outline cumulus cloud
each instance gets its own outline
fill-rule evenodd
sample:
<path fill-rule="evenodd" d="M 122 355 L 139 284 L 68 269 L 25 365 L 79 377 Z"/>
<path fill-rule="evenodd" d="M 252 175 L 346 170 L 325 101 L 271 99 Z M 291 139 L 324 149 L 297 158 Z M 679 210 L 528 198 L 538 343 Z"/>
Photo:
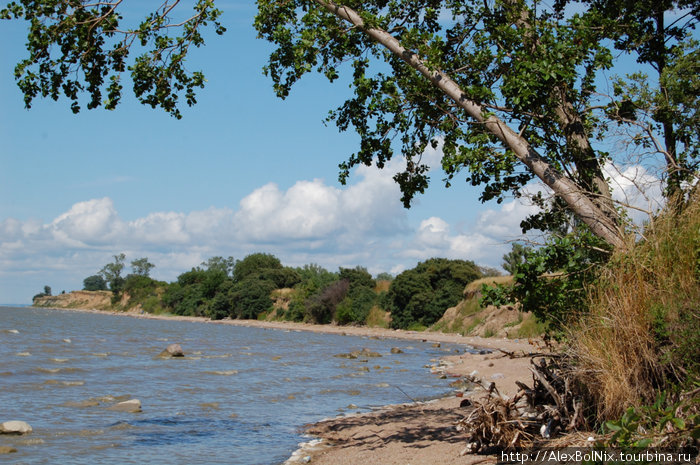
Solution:
<path fill-rule="evenodd" d="M 6 219 L 0 220 L 0 301 L 11 302 L 2 295 L 28 285 L 25 300 L 47 283 L 69 290 L 80 287 L 83 278 L 95 273 L 117 253 L 126 252 L 128 261 L 145 256 L 157 266 L 153 273 L 155 278 L 169 280 L 214 255 L 242 257 L 252 252 L 261 251 L 275 254 L 286 264 L 295 266 L 314 262 L 333 270 L 340 266 L 364 265 L 374 273 L 388 270 L 397 273 L 431 257 L 475 260 L 479 264 L 497 267 L 510 247 L 508 241 L 520 239 L 520 221 L 538 210 L 525 197 L 508 201 L 475 215 L 445 219 L 435 215 L 414 219 L 416 227 L 409 227 L 409 212 L 401 206 L 399 189 L 391 177 L 403 167 L 401 161 L 391 161 L 384 170 L 363 166 L 356 168 L 352 184 L 346 187 L 330 185 L 319 179 L 298 181 L 286 190 L 272 183 L 261 186 L 242 199 L 236 209 L 215 207 L 191 212 L 156 212 L 128 221 L 122 218 L 109 197 L 78 202 L 51 221 Z M 662 204 L 660 181 L 642 168 L 637 166 L 620 169 L 605 168 L 612 182 L 615 199 L 645 210 L 653 210 Z M 440 149 L 426 151 L 425 158 L 432 166 L 439 166 Z M 644 214 L 631 209 L 630 217 L 642 221 Z M 534 184 L 524 190 L 533 193 L 543 188 Z"/>
<path fill-rule="evenodd" d="M 47 279 L 62 270 L 70 270 L 61 279 L 72 279 L 74 288 L 79 287 L 84 277 L 96 272 L 117 253 L 127 253 L 127 261 L 146 256 L 155 264 L 154 277 L 167 280 L 215 255 L 241 257 L 256 251 L 275 253 L 286 263 L 293 265 L 315 262 L 331 267 L 366 264 L 386 248 L 387 241 L 408 231 L 405 211 L 399 201 L 400 194 L 391 177 L 395 171 L 361 167 L 356 170 L 353 185 L 341 188 L 328 185 L 321 180 L 299 181 L 284 191 L 274 184 L 267 184 L 255 190 L 241 200 L 237 210 L 213 207 L 193 212 L 156 212 L 128 221 L 122 218 L 109 197 L 78 202 L 51 221 L 4 219 L 0 221 L 0 278 L 16 278 L 23 274 L 42 270 Z M 0 299 L 7 289 L 0 288 Z"/>
<path fill-rule="evenodd" d="M 453 259 L 468 259 L 476 261 L 482 261 L 494 253 L 493 247 L 498 247 L 502 245 L 480 232 L 464 233 L 453 233 L 449 224 L 444 220 L 438 217 L 431 217 L 421 222 L 410 247 L 405 250 L 401 255 L 421 260 L 436 256 Z"/>
<path fill-rule="evenodd" d="M 273 183 L 262 186 L 241 200 L 239 209 L 234 216 L 234 228 L 239 239 L 254 242 L 275 243 L 301 242 L 318 246 L 330 243 L 335 247 L 359 241 L 361 237 L 398 234 L 406 230 L 405 220 L 406 214 L 399 201 L 400 196 L 398 187 L 391 178 L 394 172 L 389 165 L 385 170 L 362 166 L 356 170 L 355 176 L 359 181 L 343 189 L 327 185 L 322 180 L 300 181 L 284 192 Z"/>
<path fill-rule="evenodd" d="M 664 204 L 662 179 L 654 175 L 641 165 L 635 165 L 619 167 L 610 163 L 605 166 L 604 170 L 610 181 L 613 199 L 625 208 L 629 217 L 635 224 L 640 225 L 649 219 L 649 215 L 653 214 L 662 208 Z"/>
<path fill-rule="evenodd" d="M 255 190 L 240 202 L 240 209 L 235 215 L 234 221 L 236 229 L 241 238 L 248 240 L 268 241 L 293 240 L 303 239 L 308 240 L 317 239 L 338 231 L 342 226 L 339 190 L 326 185 L 320 180 L 300 181 L 283 193 L 277 185 L 271 183 Z"/>
<path fill-rule="evenodd" d="M 119 218 L 110 198 L 101 198 L 77 203 L 71 207 L 69 211 L 60 215 L 47 226 L 55 238 L 65 244 L 79 246 L 88 243 L 109 243 L 122 231 L 123 225 Z"/>

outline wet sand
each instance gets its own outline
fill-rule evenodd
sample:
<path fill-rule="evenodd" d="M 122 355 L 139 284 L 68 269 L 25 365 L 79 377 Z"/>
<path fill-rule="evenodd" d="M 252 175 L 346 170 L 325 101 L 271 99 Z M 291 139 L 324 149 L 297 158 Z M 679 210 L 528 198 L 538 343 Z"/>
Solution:
<path fill-rule="evenodd" d="M 459 407 L 464 398 L 455 396 L 425 403 L 418 403 L 390 406 L 378 412 L 325 420 L 310 426 L 307 433 L 322 440 L 320 444 L 300 449 L 288 463 L 310 463 L 320 465 L 350 464 L 355 465 L 469 465 L 480 463 L 497 463 L 499 456 L 462 454 L 466 446 L 466 435 L 455 430 L 455 424 L 469 413 L 468 409 Z M 531 384 L 528 358 L 510 358 L 499 351 L 486 354 L 466 354 L 448 356 L 443 359 L 446 363 L 445 372 L 449 378 L 474 374 L 488 383 L 493 381 L 502 395 L 512 395 L 517 391 L 516 380 Z M 509 351 L 529 353 L 537 349 L 526 342 L 468 338 L 478 345 L 500 346 Z M 476 390 L 470 395 L 477 397 L 484 395 L 484 391 Z"/>

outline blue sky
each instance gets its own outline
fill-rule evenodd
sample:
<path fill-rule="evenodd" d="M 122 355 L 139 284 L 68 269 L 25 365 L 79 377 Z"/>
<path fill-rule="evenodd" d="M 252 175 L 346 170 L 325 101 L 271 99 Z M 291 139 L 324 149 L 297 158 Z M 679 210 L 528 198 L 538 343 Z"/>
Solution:
<path fill-rule="evenodd" d="M 4 21 L 0 28 L 0 212 L 0 303 L 26 303 L 47 284 L 56 292 L 80 289 L 84 278 L 97 272 L 114 254 L 125 252 L 128 261 L 145 256 L 156 265 L 151 276 L 168 281 L 213 255 L 232 256 L 238 259 L 257 251 L 273 253 L 289 266 L 317 263 L 333 270 L 340 266 L 364 265 L 373 273 L 388 271 L 396 273 L 432 256 L 469 259 L 486 266 L 499 266 L 511 240 L 518 237 L 518 223 L 532 208 L 519 202 L 479 204 L 477 190 L 457 181 L 450 190 L 443 187 L 441 171 L 432 172 L 432 187 L 408 211 L 399 204 L 400 193 L 390 177 L 401 165 L 397 160 L 383 170 L 363 167 L 355 170 L 347 187 L 337 183 L 337 165 L 356 149 L 357 137 L 323 124 L 324 116 L 349 96 L 348 86 L 310 75 L 299 83 L 285 102 L 274 96 L 270 80 L 261 73 L 271 48 L 256 36 L 251 24 L 256 9 L 252 2 L 222 2 L 227 33 L 209 38 L 206 46 L 192 52 L 188 68 L 204 70 L 208 81 L 194 108 L 184 108 L 181 121 L 141 105 L 128 95 L 115 111 L 95 110 L 72 114 L 67 101 L 35 100 L 32 109 L 27 111 L 13 77 L 14 64 L 24 55 L 24 24 Z M 437 167 L 440 151 L 425 154 Z"/>

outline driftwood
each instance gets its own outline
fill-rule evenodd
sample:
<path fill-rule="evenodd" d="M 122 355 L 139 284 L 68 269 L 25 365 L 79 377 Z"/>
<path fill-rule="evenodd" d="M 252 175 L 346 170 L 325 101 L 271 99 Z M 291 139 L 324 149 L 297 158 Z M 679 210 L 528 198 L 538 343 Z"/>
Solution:
<path fill-rule="evenodd" d="M 517 381 L 519 391 L 511 398 L 500 395 L 494 385 L 471 379 L 472 382 L 483 388 L 486 392 L 482 399 L 475 399 L 472 403 L 474 408 L 468 416 L 458 422 L 457 429 L 468 433 L 468 444 L 463 453 L 474 453 L 493 446 L 507 450 L 518 450 L 532 447 L 543 440 L 552 438 L 561 433 L 568 433 L 586 427 L 581 396 L 572 390 L 571 376 L 565 358 L 559 355 L 532 354 L 531 359 L 531 370 L 533 377 L 533 387 Z M 517 355 L 502 351 L 509 356 Z"/>

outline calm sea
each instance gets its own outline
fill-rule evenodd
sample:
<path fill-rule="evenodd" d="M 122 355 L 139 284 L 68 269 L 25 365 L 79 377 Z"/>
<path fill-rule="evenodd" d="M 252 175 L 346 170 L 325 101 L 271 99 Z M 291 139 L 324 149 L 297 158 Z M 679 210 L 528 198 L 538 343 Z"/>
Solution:
<path fill-rule="evenodd" d="M 430 374 L 425 365 L 458 347 L 442 344 L 442 348 L 415 341 L 388 340 L 177 321 L 137 319 L 123 316 L 0 306 L 0 421 L 21 420 L 28 422 L 35 431 L 28 436 L 0 436 L 0 446 L 14 446 L 19 452 L 2 456 L 2 463 L 23 464 L 153 464 L 176 465 L 183 464 L 272 465 L 284 462 L 302 439 L 300 430 L 305 424 L 338 414 L 369 410 L 383 405 L 436 397 L 448 393 L 448 382 Z M 142 401 L 142 413 L 115 412 L 106 409 L 117 402 L 134 398 Z M 180 343 L 187 356 L 183 359 L 161 359 L 156 356 L 172 342 Z M 383 357 L 353 360 L 332 356 L 364 348 L 380 353 Z M 391 355 L 390 348 L 399 347 L 404 353 Z"/>

